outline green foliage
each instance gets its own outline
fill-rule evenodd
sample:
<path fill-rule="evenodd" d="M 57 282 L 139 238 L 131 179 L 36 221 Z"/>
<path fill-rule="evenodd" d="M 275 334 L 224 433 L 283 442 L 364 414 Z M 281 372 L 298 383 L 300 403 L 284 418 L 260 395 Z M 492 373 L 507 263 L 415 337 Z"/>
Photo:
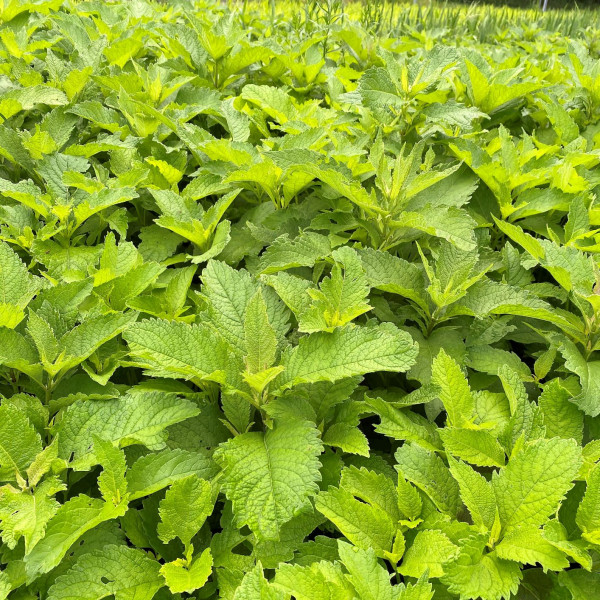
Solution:
<path fill-rule="evenodd" d="M 600 589 L 600 214 L 600 29 L 597 12 L 521 12 L 503 9 L 331 0 L 257 3 L 37 0 L 0 0 L 0 600 L 505 600 L 594 600 Z"/>

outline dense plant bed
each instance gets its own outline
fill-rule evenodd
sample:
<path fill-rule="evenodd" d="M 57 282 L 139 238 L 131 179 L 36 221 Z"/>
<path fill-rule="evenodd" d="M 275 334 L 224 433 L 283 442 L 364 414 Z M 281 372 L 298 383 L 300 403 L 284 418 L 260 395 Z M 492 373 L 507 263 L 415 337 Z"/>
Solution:
<path fill-rule="evenodd" d="M 390 600 L 501 599 L 592 600 L 600 595 L 600 282 L 596 257 L 599 246 L 600 78 L 597 31 L 589 21 L 565 13 L 537 22 L 516 12 L 438 11 L 400 11 L 374 3 L 346 7 L 335 2 L 260 7 L 148 2 L 12 2 L 0 6 L 0 600 L 141 600 L 179 598 L 246 600 Z"/>

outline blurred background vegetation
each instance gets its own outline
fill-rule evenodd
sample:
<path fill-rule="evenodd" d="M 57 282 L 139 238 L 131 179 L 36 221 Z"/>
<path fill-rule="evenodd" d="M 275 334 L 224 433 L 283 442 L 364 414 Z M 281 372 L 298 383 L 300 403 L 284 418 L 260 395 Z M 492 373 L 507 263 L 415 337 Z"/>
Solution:
<path fill-rule="evenodd" d="M 423 5 L 435 4 L 439 6 L 443 4 L 486 5 L 492 5 L 501 7 L 506 6 L 510 7 L 527 9 L 536 8 L 542 8 L 545 0 L 452 0 L 448 2 L 437 0 L 418 0 L 414 3 L 413 0 L 404 0 L 405 2 Z M 547 0 L 547 9 L 563 9 L 592 8 L 596 7 L 600 9 L 600 0 Z"/>

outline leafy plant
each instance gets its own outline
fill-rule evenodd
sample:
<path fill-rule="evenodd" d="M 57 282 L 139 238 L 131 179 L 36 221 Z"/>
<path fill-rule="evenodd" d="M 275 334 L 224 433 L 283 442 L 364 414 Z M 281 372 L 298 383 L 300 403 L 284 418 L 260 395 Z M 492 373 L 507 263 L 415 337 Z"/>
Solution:
<path fill-rule="evenodd" d="M 332 0 L 232 5 L 198 2 L 11 0 L 0 3 L 0 599 L 430 600 L 592 600 L 600 588 L 600 327 L 599 228 L 600 98 L 597 12 L 516 11 L 486 7 L 402 6 L 377 0 L 359 4 Z"/>

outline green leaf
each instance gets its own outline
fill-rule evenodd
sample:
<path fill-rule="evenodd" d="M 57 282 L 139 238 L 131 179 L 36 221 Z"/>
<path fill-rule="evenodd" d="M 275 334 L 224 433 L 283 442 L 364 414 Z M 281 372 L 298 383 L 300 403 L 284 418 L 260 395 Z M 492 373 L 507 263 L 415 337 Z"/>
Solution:
<path fill-rule="evenodd" d="M 599 384 L 600 368 L 600 361 L 586 361 L 581 354 L 574 343 L 569 340 L 565 339 L 559 348 L 565 359 L 565 367 L 579 377 L 581 385 L 581 393 L 574 397 L 572 400 L 584 413 L 592 417 L 600 416 L 600 388 Z"/>
<path fill-rule="evenodd" d="M 495 552 L 483 553 L 486 542 L 486 536 L 474 536 L 462 541 L 459 555 L 456 560 L 445 566 L 446 574 L 441 581 L 448 586 L 449 591 L 464 598 L 480 598 L 484 600 L 509 600 L 512 594 L 516 594 L 522 577 L 522 573 L 517 563 L 500 559 Z"/>
<path fill-rule="evenodd" d="M 85 470 L 98 462 L 93 449 L 93 439 L 95 435 L 105 440 L 123 447 L 135 444 L 142 444 L 151 449 L 160 449 L 165 446 L 166 434 L 165 429 L 169 426 L 199 414 L 199 410 L 195 404 L 187 400 L 181 399 L 172 394 L 157 392 L 139 392 L 116 399 L 101 401 L 78 402 L 68 408 L 57 430 L 59 437 L 59 456 L 66 459 L 71 459 L 71 467 Z"/>
<path fill-rule="evenodd" d="M 56 362 L 63 371 L 76 366 L 88 357 L 102 345 L 127 329 L 136 319 L 137 313 L 127 313 L 125 314 L 109 314 L 91 318 L 69 331 L 59 340 L 59 349 L 60 355 Z"/>
<path fill-rule="evenodd" d="M 368 296 L 369 290 L 361 262 L 357 254 L 352 248 L 343 247 L 331 253 L 335 261 L 330 275 L 321 282 L 319 290 L 310 287 L 307 291 L 312 300 L 311 304 L 307 309 L 308 315 L 300 315 L 301 321 L 308 317 L 312 322 L 318 314 L 322 318 L 328 330 L 345 325 L 354 319 L 372 308 L 365 300 Z M 311 331 L 313 328 L 301 328 L 305 331 Z M 311 314 L 316 313 L 314 318 Z"/>
<path fill-rule="evenodd" d="M 562 386 L 560 379 L 555 379 L 544 385 L 543 391 L 538 400 L 538 404 L 543 414 L 544 425 L 546 430 L 546 437 L 550 438 L 555 437 L 560 437 L 566 439 L 573 438 L 581 443 L 583 435 L 583 414 L 572 401 L 572 397 L 568 390 Z"/>
<path fill-rule="evenodd" d="M 166 581 L 170 591 L 175 594 L 182 593 L 190 593 L 204 586 L 212 572 L 213 559 L 210 548 L 206 548 L 200 556 L 192 560 L 191 564 L 181 564 L 181 560 L 168 563 L 161 566 L 160 571 Z"/>
<path fill-rule="evenodd" d="M 33 492 L 18 490 L 9 485 L 0 487 L 0 526 L 2 541 L 11 549 L 15 548 L 20 538 L 24 538 L 26 555 L 43 538 L 48 521 L 55 515 L 60 505 L 53 497 L 58 492 L 66 489 L 66 485 L 56 478 L 49 478 L 38 486 Z"/>
<path fill-rule="evenodd" d="M 469 463 L 481 466 L 493 466 L 502 467 L 505 463 L 505 454 L 503 448 L 495 437 L 489 432 L 485 430 L 479 430 L 464 428 L 455 428 L 447 427 L 440 430 L 440 435 L 446 451 L 451 454 Z"/>
<path fill-rule="evenodd" d="M 190 451 L 181 449 L 166 449 L 159 452 L 154 452 L 140 458 L 127 470 L 127 486 L 131 500 L 152 494 L 166 487 L 179 480 L 195 475 L 201 479 L 210 480 L 217 472 L 217 466 L 207 453 Z"/>
<path fill-rule="evenodd" d="M 437 578 L 441 577 L 445 574 L 444 565 L 457 557 L 460 549 L 441 531 L 435 530 L 423 530 L 418 533 L 411 544 L 407 549 L 399 570 L 402 575 L 417 578 L 428 572 L 430 577 Z"/>
<path fill-rule="evenodd" d="M 23 110 L 31 110 L 38 104 L 45 104 L 51 106 L 59 106 L 68 104 L 68 100 L 62 91 L 53 87 L 45 85 L 32 85 L 34 86 L 16 89 L 6 94 L 7 98 L 12 98 L 18 101 Z"/>
<path fill-rule="evenodd" d="M 508 531 L 520 526 L 531 525 L 541 525 L 547 520 L 551 513 L 555 512 L 564 496 L 573 487 L 573 480 L 581 464 L 581 448 L 572 440 L 554 438 L 527 443 L 516 456 L 511 457 L 506 466 L 498 473 L 494 473 L 492 482 L 503 530 Z"/>
<path fill-rule="evenodd" d="M 27 478 L 29 487 L 33 487 L 37 486 L 41 479 L 50 471 L 57 472 L 63 468 L 64 464 L 62 460 L 58 458 L 58 441 L 55 437 L 51 443 L 46 446 L 36 457 L 27 470 Z"/>
<path fill-rule="evenodd" d="M 434 360 L 432 368 L 432 382 L 440 388 L 440 398 L 448 415 L 449 425 L 461 426 L 470 422 L 474 411 L 474 401 L 467 381 L 458 364 L 442 349 Z"/>
<path fill-rule="evenodd" d="M 450 472 L 459 485 L 460 497 L 470 513 L 473 523 L 484 530 L 491 530 L 494 523 L 496 512 L 496 501 L 493 489 L 490 483 L 480 474 L 464 462 L 455 459 L 450 456 L 448 458 Z"/>
<path fill-rule="evenodd" d="M 25 564 L 28 581 L 32 581 L 38 576 L 49 571 L 58 565 L 73 544 L 85 533 L 103 522 L 123 516 L 127 509 L 127 505 L 123 503 L 116 506 L 96 498 L 91 498 L 85 495 L 81 495 L 72 498 L 62 505 L 47 524 L 45 536 L 37 543 L 25 558 Z"/>
<path fill-rule="evenodd" d="M 262 566 L 259 561 L 257 565 L 245 574 L 240 585 L 235 591 L 233 596 L 233 600 L 284 600 L 285 596 L 284 592 L 276 588 L 267 581 L 263 574 Z"/>
<path fill-rule="evenodd" d="M 573 569 L 559 574 L 559 581 L 562 586 L 566 588 L 575 600 L 588 600 L 590 590 L 597 590 L 600 582 L 600 578 L 596 572 L 589 573 L 580 569 Z"/>
<path fill-rule="evenodd" d="M 159 572 L 160 565 L 141 550 L 119 545 L 108 545 L 101 549 L 82 555 L 67 573 L 58 577 L 48 592 L 48 600 L 66 600 L 74 598 L 82 600 L 98 600 L 112 596 L 117 600 L 151 600 L 159 589 L 164 586 L 164 581 Z"/>
<path fill-rule="evenodd" d="M 498 371 L 498 375 L 509 403 L 511 415 L 507 428 L 502 433 L 502 437 L 505 444 L 509 449 L 513 450 L 520 440 L 531 441 L 545 437 L 546 433 L 541 410 L 536 404 L 529 402 L 527 391 L 518 373 L 514 371 L 507 365 L 502 365 Z"/>
<path fill-rule="evenodd" d="M 291 241 L 286 233 L 276 239 L 261 256 L 257 268 L 257 274 L 268 274 L 301 266 L 312 267 L 316 261 L 325 257 L 331 253 L 331 245 L 327 237 L 307 231 Z"/>
<path fill-rule="evenodd" d="M 213 335 L 222 336 L 235 352 L 241 352 L 245 347 L 245 321 L 247 308 L 251 300 L 260 288 L 260 284 L 255 280 L 244 270 L 237 271 L 225 263 L 217 261 L 210 261 L 202 273 L 203 287 L 203 293 L 209 304 L 207 312 L 206 322 L 214 331 Z M 288 313 L 273 292 L 267 288 L 262 290 L 262 296 L 265 303 L 269 322 L 279 337 L 285 335 L 288 329 Z"/>
<path fill-rule="evenodd" d="M 524 289 L 484 279 L 471 286 L 464 298 L 452 305 L 446 315 L 463 314 L 479 317 L 490 315 L 516 315 L 538 319 L 555 324 L 561 328 L 570 331 L 579 327 L 573 314 L 558 309 L 554 309 L 551 305 Z"/>
<path fill-rule="evenodd" d="M 382 511 L 388 513 L 393 521 L 397 521 L 401 517 L 398 511 L 397 498 L 397 491 L 393 480 L 385 474 L 369 470 L 363 467 L 359 469 L 355 466 L 351 466 L 343 469 L 340 481 L 340 486 L 364 502 L 368 503 Z"/>
<path fill-rule="evenodd" d="M 393 227 L 418 230 L 431 236 L 446 240 L 461 250 L 472 250 L 476 248 L 474 230 L 476 223 L 470 215 L 465 211 L 456 207 L 443 207 L 427 205 L 418 212 L 405 211 L 391 223 Z"/>
<path fill-rule="evenodd" d="M 582 532 L 582 537 L 593 544 L 600 544 L 600 467 L 597 463 L 587 476 L 587 485 L 585 494 L 577 510 L 576 522 Z"/>
<path fill-rule="evenodd" d="M 422 307 L 427 308 L 424 273 L 418 266 L 386 252 L 369 249 L 365 249 L 358 252 L 370 287 L 407 298 Z"/>
<path fill-rule="evenodd" d="M 380 423 L 374 426 L 377 432 L 397 440 L 406 440 L 416 443 L 429 450 L 441 450 L 442 446 L 438 428 L 424 417 L 408 409 L 396 408 L 381 398 L 367 398 L 366 403 L 380 416 Z"/>
<path fill-rule="evenodd" d="M 102 496 L 106 502 L 111 502 L 117 506 L 127 494 L 127 482 L 125 477 L 126 465 L 125 455 L 123 451 L 116 447 L 110 442 L 102 439 L 94 434 L 93 440 L 96 457 L 103 469 L 98 479 L 98 487 Z"/>
<path fill-rule="evenodd" d="M 160 522 L 157 529 L 160 539 L 166 543 L 177 537 L 188 547 L 192 538 L 200 529 L 213 510 L 212 489 L 211 484 L 195 475 L 191 475 L 185 478 L 176 480 L 172 483 L 159 507 Z"/>
<path fill-rule="evenodd" d="M 356 591 L 361 600 L 394 600 L 399 597 L 400 588 L 392 587 L 387 569 L 380 565 L 375 554 L 372 549 L 364 550 L 338 540 L 338 549 L 341 561 L 349 572 L 348 579 Z"/>
<path fill-rule="evenodd" d="M 130 351 L 140 364 L 157 376 L 176 377 L 187 379 L 197 378 L 199 380 L 222 380 L 223 372 L 228 360 L 227 350 L 223 343 L 204 325 L 189 325 L 185 323 L 150 319 L 133 324 L 124 336 L 129 345 Z"/>
<path fill-rule="evenodd" d="M 0 241 L 0 326 L 15 328 L 24 317 L 24 309 L 41 286 L 37 279 L 31 275 L 25 265 L 6 243 Z"/>
<path fill-rule="evenodd" d="M 15 406 L 3 404 L 0 408 L 0 481 L 16 481 L 18 477 L 24 479 L 26 470 L 42 450 L 42 443 L 40 437 L 24 413 Z"/>
<path fill-rule="evenodd" d="M 15 330 L 4 327 L 0 327 L 0 361 L 3 366 L 15 369 L 27 374 L 35 381 L 41 384 L 43 373 L 43 369 L 42 365 L 38 364 L 39 359 L 39 355 L 34 345 L 24 336 L 19 333 Z"/>
<path fill-rule="evenodd" d="M 222 444 L 215 453 L 215 458 L 223 470 L 223 488 L 228 498 L 232 501 L 237 527 L 248 525 L 259 538 L 277 540 L 282 525 L 292 518 L 318 490 L 317 482 L 320 478 L 318 457 L 323 450 L 316 428 L 308 422 L 290 420 L 283 423 L 277 423 L 265 433 L 259 432 L 244 433 Z"/>
<path fill-rule="evenodd" d="M 513 529 L 506 534 L 503 539 L 496 547 L 496 553 L 499 558 L 532 565 L 539 563 L 544 570 L 562 571 L 570 564 L 563 552 L 544 539 L 541 531 L 535 526 L 524 526 Z"/>
<path fill-rule="evenodd" d="M 281 358 L 285 370 L 274 383 L 281 390 L 302 383 L 312 383 L 320 381 L 334 381 L 375 371 L 404 372 L 413 364 L 417 354 L 417 347 L 412 341 L 409 335 L 389 323 L 383 323 L 372 327 L 354 327 L 348 326 L 336 329 L 331 333 L 321 332 L 315 333 L 301 339 L 298 346 Z"/>
<path fill-rule="evenodd" d="M 250 300 L 246 308 L 244 324 L 244 332 L 246 352 L 246 369 L 251 375 L 264 371 L 274 364 L 277 348 L 277 339 L 276 334 L 269 321 L 266 305 L 260 289 Z"/>
<path fill-rule="evenodd" d="M 570 557 L 575 561 L 580 563 L 586 570 L 592 570 L 592 560 L 590 555 L 586 548 L 586 541 L 579 539 L 569 540 L 567 532 L 565 528 L 559 521 L 551 520 L 544 526 L 542 534 L 545 540 L 549 542 L 555 547 Z"/>
<path fill-rule="evenodd" d="M 29 314 L 27 322 L 27 332 L 33 341 L 37 349 L 42 363 L 47 371 L 53 370 L 52 364 L 56 359 L 58 352 L 58 342 L 50 324 L 44 318 L 40 316 L 33 310 L 29 309 Z"/>
<path fill-rule="evenodd" d="M 355 596 L 352 587 L 345 577 L 339 565 L 325 561 L 320 561 L 305 567 L 285 563 L 280 566 L 275 577 L 275 586 L 298 600 L 353 600 Z"/>
<path fill-rule="evenodd" d="M 396 451 L 395 456 L 397 463 L 396 468 L 403 477 L 427 494 L 439 510 L 453 517 L 457 514 L 459 505 L 459 486 L 442 460 L 437 454 L 424 449 L 414 444 L 405 444 Z"/>
<path fill-rule="evenodd" d="M 326 492 L 322 492 L 317 496 L 315 507 L 337 527 L 344 536 L 354 544 L 364 549 L 373 548 L 380 557 L 391 550 L 396 530 L 396 525 L 389 514 L 377 507 L 356 499 L 353 493 L 343 488 L 329 487 Z"/>

